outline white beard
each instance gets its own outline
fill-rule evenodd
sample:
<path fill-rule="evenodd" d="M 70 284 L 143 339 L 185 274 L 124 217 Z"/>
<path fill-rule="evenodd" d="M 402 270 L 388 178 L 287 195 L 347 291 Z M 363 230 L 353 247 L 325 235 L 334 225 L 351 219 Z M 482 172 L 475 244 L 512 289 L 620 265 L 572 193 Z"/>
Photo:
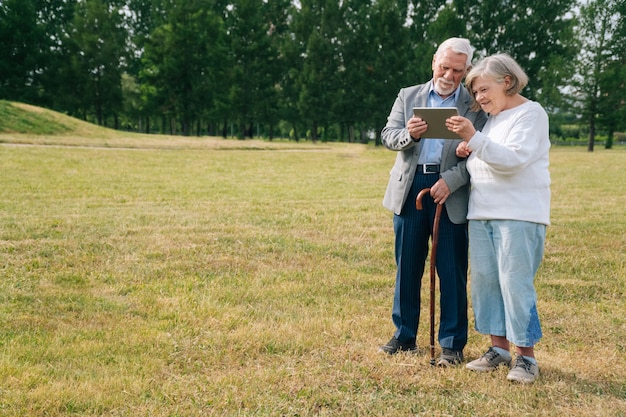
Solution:
<path fill-rule="evenodd" d="M 435 90 L 439 95 L 443 96 L 447 96 L 451 95 L 454 91 L 455 90 L 454 83 L 449 83 L 444 79 L 440 77 L 436 79 L 434 84 Z"/>

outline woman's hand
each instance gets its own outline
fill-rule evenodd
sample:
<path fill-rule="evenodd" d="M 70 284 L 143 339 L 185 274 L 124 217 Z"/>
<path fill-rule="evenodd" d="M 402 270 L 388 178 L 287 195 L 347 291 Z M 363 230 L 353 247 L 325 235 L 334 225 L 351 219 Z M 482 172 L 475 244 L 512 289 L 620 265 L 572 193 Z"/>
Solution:
<path fill-rule="evenodd" d="M 460 158 L 467 158 L 470 154 L 472 152 L 470 148 L 469 147 L 467 142 L 464 141 L 459 143 L 456 150 L 456 156 Z"/>
<path fill-rule="evenodd" d="M 460 116 L 454 116 L 446 119 L 446 127 L 452 132 L 458 134 L 466 143 L 470 140 L 476 132 L 475 128 L 470 120 L 464 117 Z"/>

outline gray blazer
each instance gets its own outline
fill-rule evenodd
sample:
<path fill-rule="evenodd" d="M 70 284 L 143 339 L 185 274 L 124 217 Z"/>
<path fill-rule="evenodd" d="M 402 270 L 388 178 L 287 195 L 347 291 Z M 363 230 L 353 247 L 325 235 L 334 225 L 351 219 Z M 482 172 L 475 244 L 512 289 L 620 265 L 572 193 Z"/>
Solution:
<path fill-rule="evenodd" d="M 383 206 L 396 214 L 400 213 L 410 191 L 418 162 L 418 157 L 422 147 L 422 140 L 415 142 L 410 136 L 406 128 L 407 123 L 413 114 L 413 107 L 428 107 L 429 83 L 401 89 L 390 112 L 386 126 L 382 129 L 382 144 L 390 150 L 398 151 L 395 163 L 390 172 L 390 177 L 383 201 Z M 444 179 L 449 188 L 451 193 L 444 205 L 451 221 L 456 224 L 466 223 L 469 192 L 469 175 L 465 166 L 465 159 L 456 157 L 456 149 L 461 140 L 445 140 L 440 166 L 440 177 Z M 474 127 L 478 130 L 482 129 L 487 119 L 487 115 L 483 111 L 473 112 L 469 109 L 472 99 L 465 88 L 461 87 L 460 93 L 456 106 L 460 114 L 473 122 Z"/>

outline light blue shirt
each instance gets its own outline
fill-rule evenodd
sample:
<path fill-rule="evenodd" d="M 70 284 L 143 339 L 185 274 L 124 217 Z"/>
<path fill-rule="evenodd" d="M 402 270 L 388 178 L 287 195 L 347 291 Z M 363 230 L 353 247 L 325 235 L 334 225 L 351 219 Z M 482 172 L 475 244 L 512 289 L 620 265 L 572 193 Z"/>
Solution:
<path fill-rule="evenodd" d="M 422 139 L 423 142 L 420 154 L 418 158 L 418 164 L 422 165 L 427 164 L 440 164 L 442 151 L 445 139 Z M 428 102 L 428 107 L 455 107 L 460 90 L 460 84 L 459 86 L 452 95 L 444 99 L 434 90 L 433 82 L 431 80 L 430 84 Z"/>

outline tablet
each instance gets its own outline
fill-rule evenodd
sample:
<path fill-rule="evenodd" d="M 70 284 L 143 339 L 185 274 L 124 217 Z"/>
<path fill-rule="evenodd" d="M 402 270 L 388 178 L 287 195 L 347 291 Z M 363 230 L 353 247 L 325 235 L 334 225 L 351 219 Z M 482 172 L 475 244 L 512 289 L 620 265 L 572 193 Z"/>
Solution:
<path fill-rule="evenodd" d="M 445 125 L 445 120 L 450 117 L 458 115 L 458 111 L 456 107 L 414 107 L 413 112 L 415 116 L 419 117 L 428 124 L 428 130 L 420 136 L 423 138 L 452 139 L 462 139 L 457 134 L 448 130 Z"/>

